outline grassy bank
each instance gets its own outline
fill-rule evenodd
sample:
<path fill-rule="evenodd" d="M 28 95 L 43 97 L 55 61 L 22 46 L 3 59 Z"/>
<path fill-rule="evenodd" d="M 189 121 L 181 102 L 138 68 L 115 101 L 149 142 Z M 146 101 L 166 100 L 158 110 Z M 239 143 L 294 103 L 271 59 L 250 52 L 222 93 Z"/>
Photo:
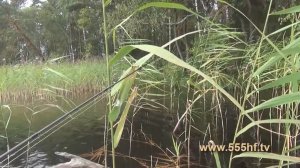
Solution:
<path fill-rule="evenodd" d="M 60 63 L 32 64 L 9 66 L 4 66 L 0 67 L 0 92 L 1 96 L 8 97 L 14 95 L 20 96 L 28 93 L 32 94 L 41 93 L 41 90 L 54 91 L 73 91 L 85 89 L 100 89 L 105 86 L 106 78 L 106 67 L 104 62 L 100 60 L 91 60 L 87 61 L 82 61 L 75 63 L 70 63 L 66 62 Z"/>
<path fill-rule="evenodd" d="M 26 65 L 11 67 L 2 67 L 0 74 L 1 94 L 9 98 L 11 93 L 21 93 L 25 90 L 30 90 L 35 94 L 42 90 L 52 92 L 71 90 L 80 94 L 85 93 L 84 88 L 100 88 L 111 84 L 117 77 L 121 79 L 125 76 L 131 75 L 113 87 L 108 95 L 108 111 L 104 134 L 104 144 L 100 151 L 99 160 L 105 160 L 105 164 L 111 167 L 118 167 L 115 161 L 122 136 L 132 105 L 134 113 L 147 108 L 151 112 L 162 107 L 164 111 L 176 112 L 174 119 L 174 128 L 169 133 L 174 137 L 169 139 L 173 146 L 166 154 L 171 153 L 166 158 L 174 158 L 172 167 L 193 167 L 193 165 L 205 165 L 209 167 L 246 167 L 266 165 L 274 167 L 290 167 L 300 163 L 299 154 L 300 114 L 299 110 L 300 84 L 300 48 L 299 19 L 296 14 L 300 11 L 300 5 L 297 11 L 293 8 L 277 12 L 271 12 L 272 0 L 270 1 L 263 30 L 255 26 L 257 35 L 255 41 L 242 40 L 248 35 L 206 19 L 201 29 L 190 32 L 174 38 L 161 47 L 156 45 L 142 44 L 123 46 L 109 60 L 107 56 L 106 63 L 93 61 L 87 61 L 74 64 L 67 63 L 38 65 Z M 293 15 L 292 23 L 273 32 L 268 32 L 269 17 L 273 15 Z M 149 7 L 167 7 L 179 9 L 201 18 L 201 16 L 181 5 L 167 3 L 149 3 L 140 8 L 111 31 L 115 32 L 120 27 L 136 13 Z M 232 151 L 201 154 L 198 145 L 215 145 L 237 144 L 236 152 Z M 271 146 L 269 151 L 241 150 L 238 144 L 266 144 Z M 186 47 L 184 56 L 177 45 L 178 51 L 171 50 L 179 41 L 194 35 L 190 48 Z M 106 56 L 109 52 L 107 37 L 104 0 L 103 2 L 103 20 Z M 149 54 L 136 60 L 129 59 L 128 55 L 136 49 Z M 123 56 L 127 61 L 131 61 L 131 66 L 122 74 L 115 72 L 121 72 L 124 62 Z M 130 138 L 124 138 L 132 140 L 135 132 L 130 132 Z M 159 91 L 151 92 L 153 87 Z M 152 168 L 152 154 L 150 163 Z M 221 1 L 226 5 L 231 5 Z M 111 159 L 110 163 L 106 162 Z"/>

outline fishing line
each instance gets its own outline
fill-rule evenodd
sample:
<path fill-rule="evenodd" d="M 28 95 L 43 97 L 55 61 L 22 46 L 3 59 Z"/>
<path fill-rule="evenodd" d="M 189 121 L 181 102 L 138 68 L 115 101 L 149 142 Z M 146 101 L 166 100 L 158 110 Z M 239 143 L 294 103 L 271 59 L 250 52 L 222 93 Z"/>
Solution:
<path fill-rule="evenodd" d="M 95 100 L 100 96 L 105 94 L 107 91 L 111 90 L 114 86 L 127 78 L 141 69 L 145 66 L 149 64 L 150 62 L 139 67 L 128 74 L 122 78 L 120 78 L 120 79 L 96 94 L 84 102 L 55 120 L 51 123 L 46 126 L 30 136 L 15 146 L 10 149 L 6 152 L 0 156 L 0 164 L 3 164 L 3 160 L 4 161 L 8 160 L 10 155 L 13 154 L 17 154 L 14 152 L 18 152 L 21 150 L 18 150 L 19 148 L 24 149 L 24 145 L 26 147 L 28 143 L 32 142 L 30 141 L 35 141 L 43 136 L 46 131 L 46 133 L 48 132 L 56 126 L 63 123 L 68 117 L 71 117 L 71 121 L 72 119 L 73 118 L 71 116 L 84 107 L 85 107 L 91 102 Z"/>
<path fill-rule="evenodd" d="M 71 121 L 83 113 L 81 113 L 77 115 L 77 113 L 81 111 L 77 111 L 76 114 L 75 112 L 72 116 L 68 116 L 71 118 L 64 118 L 61 122 L 54 125 L 50 128 L 44 132 L 40 134 L 39 134 L 41 139 L 41 137 L 42 137 L 49 132 L 50 132 L 51 135 L 52 133 L 50 131 L 55 128 L 61 124 L 64 124 L 64 121 Z M 84 112 L 90 108 L 101 100 L 106 96 L 104 95 L 102 95 L 93 101 L 89 102 L 90 103 L 85 106 L 86 107 L 88 107 L 82 111 Z M 12 156 L 16 154 L 28 146 L 28 142 L 26 145 L 26 146 L 21 147 L 21 148 L 12 154 L 11 154 Z M 32 139 L 30 143 L 31 143 L 35 142 L 38 138 L 36 139 Z M 92 103 L 94 104 L 89 104 Z M 55 129 L 54 131 L 56 131 Z M 71 120 L 68 120 L 69 119 Z"/>
<path fill-rule="evenodd" d="M 113 88 L 114 86 L 130 76 L 149 64 L 160 59 L 155 59 L 151 61 L 140 66 L 136 69 L 117 81 L 112 84 L 103 90 L 99 92 L 72 110 L 67 113 L 66 113 L 46 126 L 30 136 L 15 146 L 10 149 L 6 152 L 0 156 L 0 167 L 3 162 L 3 160 L 8 160 L 10 155 L 13 153 L 15 154 L 16 151 L 21 151 L 17 149 L 19 148 L 23 149 L 25 148 L 21 146 L 29 147 L 28 146 L 31 140 L 33 142 L 41 138 L 42 134 L 42 132 L 48 132 L 56 126 L 63 123 L 62 121 L 64 121 L 69 117 L 73 115 L 79 110 L 87 105 L 98 97 L 102 95 Z M 190 32 L 180 36 L 170 41 L 162 46 L 160 47 L 164 48 L 170 45 L 174 42 L 188 35 L 190 35 L 201 32 L 203 30 L 198 30 L 196 31 Z M 72 120 L 72 116 L 70 119 Z"/>
<path fill-rule="evenodd" d="M 68 116 L 71 118 L 63 118 L 60 122 L 55 124 L 50 128 L 47 130 L 46 128 L 45 132 L 40 133 L 39 136 L 39 137 L 34 138 L 28 141 L 27 142 L 27 143 L 22 146 L 21 146 L 14 151 L 14 152 L 9 155 L 10 156 L 6 158 L 8 159 L 4 159 L 2 162 L 2 164 L 4 160 L 5 161 L 12 158 L 10 157 L 13 156 L 17 154 L 27 147 L 28 147 L 29 144 L 34 142 L 38 139 L 42 138 L 45 134 L 49 132 L 58 126 L 58 125 L 63 124 L 64 124 L 64 121 L 69 121 L 66 119 L 70 119 L 70 121 L 74 119 L 75 119 L 75 117 L 74 116 L 78 113 L 74 113 L 72 116 Z M 84 111 L 85 111 L 90 108 L 93 104 L 91 106 L 87 107 Z M 19 155 L 17 156 L 16 157 L 16 158 L 12 160 L 12 161 L 19 157 L 21 155 Z M 85 107 L 90 104 L 90 102 L 85 106 Z M 75 116 L 77 117 L 79 115 Z M 20 154 L 22 155 L 23 154 L 25 153 Z M 77 112 L 79 112 L 78 110 Z"/>
<path fill-rule="evenodd" d="M 96 101 L 96 98 L 95 101 L 90 106 L 83 110 L 82 109 L 80 113 L 77 113 L 73 114 L 71 119 L 70 120 L 66 120 L 69 118 L 65 118 L 63 121 L 67 121 L 65 123 L 61 123 L 61 125 L 58 124 L 53 127 L 49 130 L 40 135 L 40 138 L 32 140 L 29 144 L 29 141 L 26 146 L 24 146 L 18 150 L 14 152 L 14 153 L 10 155 L 13 156 L 17 154 L 19 154 L 12 159 L 10 157 L 2 161 L 4 161 L 9 159 L 11 160 L 4 165 L 5 166 L 7 166 L 9 163 L 14 161 L 23 155 L 37 145 L 41 142 L 48 138 L 48 137 L 52 135 L 61 128 L 66 125 L 74 119 L 75 119 L 86 111 L 94 105 L 101 101 L 106 95 L 105 96 L 104 94 L 97 98 L 101 98 Z M 22 152 L 21 151 L 25 149 L 27 150 Z M 52 131 L 48 134 L 46 134 L 50 131 Z M 36 140 L 41 139 L 38 141 Z M 34 145 L 29 145 L 32 144 Z M 23 153 L 20 153 L 21 152 Z"/>

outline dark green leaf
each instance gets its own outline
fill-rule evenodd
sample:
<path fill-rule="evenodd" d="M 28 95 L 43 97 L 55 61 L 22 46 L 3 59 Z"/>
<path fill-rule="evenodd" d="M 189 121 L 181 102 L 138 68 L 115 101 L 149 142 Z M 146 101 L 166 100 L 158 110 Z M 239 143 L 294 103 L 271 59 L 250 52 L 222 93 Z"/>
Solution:
<path fill-rule="evenodd" d="M 235 156 L 232 158 L 241 158 L 250 157 L 259 158 L 275 160 L 281 161 L 280 160 L 284 161 L 295 162 L 300 162 L 300 158 L 299 157 L 287 156 L 273 153 L 259 152 L 245 152 L 243 153 Z"/>
<path fill-rule="evenodd" d="M 276 97 L 269 100 L 254 107 L 250 109 L 245 111 L 243 114 L 249 113 L 265 109 L 278 106 L 281 105 L 295 102 L 300 100 L 300 92 L 295 92 L 297 93 L 292 93 Z"/>
<path fill-rule="evenodd" d="M 109 65 L 111 68 L 112 66 L 113 65 L 119 60 L 123 57 L 130 53 L 134 48 L 130 46 L 124 46 L 126 47 L 122 47 L 117 53 L 114 57 L 113 56 L 111 60 L 110 58 Z"/>
<path fill-rule="evenodd" d="M 113 108 L 111 112 L 110 112 L 108 116 L 109 122 L 113 122 L 112 123 L 116 121 L 120 113 L 121 107 L 120 103 L 119 105 L 120 102 L 118 102 Z"/>
<path fill-rule="evenodd" d="M 300 72 L 297 72 L 290 74 L 280 78 L 258 89 L 259 90 L 263 90 L 273 88 L 280 86 L 284 86 L 284 85 L 293 81 L 297 81 L 300 80 Z"/>
<path fill-rule="evenodd" d="M 270 15 L 282 15 L 295 13 L 300 12 L 300 6 L 295 6 L 293 7 L 279 11 L 273 13 Z"/>
<path fill-rule="evenodd" d="M 122 135 L 125 123 L 130 107 L 130 106 L 132 103 L 137 94 L 137 88 L 135 87 L 132 92 L 129 98 L 123 111 L 119 121 L 114 136 L 114 147 L 116 148 L 118 145 Z"/>

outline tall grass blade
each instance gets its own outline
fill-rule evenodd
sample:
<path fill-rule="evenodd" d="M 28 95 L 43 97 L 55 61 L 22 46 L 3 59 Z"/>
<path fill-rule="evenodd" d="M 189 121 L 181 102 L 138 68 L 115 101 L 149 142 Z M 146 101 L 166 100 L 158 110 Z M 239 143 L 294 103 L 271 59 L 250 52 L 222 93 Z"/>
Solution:
<path fill-rule="evenodd" d="M 67 83 L 68 81 L 68 83 L 71 82 L 72 82 L 72 80 L 66 76 L 64 74 L 57 71 L 53 69 L 49 68 L 44 68 L 44 70 L 54 74 L 60 77 L 65 79 Z"/>
<path fill-rule="evenodd" d="M 280 53 L 274 53 L 268 61 L 257 69 L 253 74 L 253 76 L 257 76 L 261 73 L 269 68 L 274 65 L 283 58 L 285 58 L 290 55 L 295 54 L 300 52 L 300 48 L 298 47 L 300 44 L 300 38 L 296 40 L 291 44 L 290 44 L 283 49 L 282 50 Z"/>
<path fill-rule="evenodd" d="M 10 107 L 11 106 L 6 105 L 2 105 L 2 108 L 4 108 L 8 109 L 9 113 L 7 117 L 4 116 L 3 111 L 2 113 L 4 121 L 5 126 L 5 130 L 7 130 L 9 124 L 11 119 L 12 111 Z"/>
<path fill-rule="evenodd" d="M 300 149 L 300 145 L 297 146 L 292 148 L 288 150 L 284 151 L 284 153 L 289 153 L 293 151 L 298 151 Z"/>
<path fill-rule="evenodd" d="M 295 102 L 300 100 L 300 92 L 294 92 L 296 93 L 292 93 L 276 97 L 269 100 L 254 107 L 248 110 L 244 111 L 245 112 L 241 114 L 245 114 L 269 108 L 281 105 Z"/>
<path fill-rule="evenodd" d="M 282 15 L 295 13 L 300 12 L 300 6 L 295 6 L 293 7 L 279 11 L 271 13 L 271 15 Z"/>
<path fill-rule="evenodd" d="M 137 87 L 135 87 L 132 92 L 128 99 L 128 100 L 124 109 L 121 116 L 116 129 L 114 136 L 114 146 L 116 149 L 118 145 L 122 135 L 125 123 L 130 107 L 130 106 L 132 103 L 134 99 L 137 95 Z"/>
<path fill-rule="evenodd" d="M 233 157 L 233 158 L 250 157 L 259 158 L 275 160 L 281 161 L 279 160 L 293 162 L 295 163 L 299 163 L 300 162 L 300 158 L 298 157 L 287 156 L 273 153 L 259 152 L 246 152 L 242 153 Z"/>
<path fill-rule="evenodd" d="M 54 63 L 58 61 L 59 60 L 61 60 L 65 58 L 68 58 L 70 56 L 62 56 L 60 57 L 59 57 L 51 59 L 48 61 L 46 62 L 53 63 Z"/>
<path fill-rule="evenodd" d="M 222 93 L 238 108 L 242 111 L 244 111 L 243 107 L 241 106 L 237 100 L 226 91 L 210 77 L 201 71 L 195 68 L 177 57 L 173 54 L 167 50 L 161 47 L 150 45 L 131 45 L 135 48 L 154 54 L 167 61 L 183 68 L 185 68 L 201 76 L 210 83 Z"/>
<path fill-rule="evenodd" d="M 152 7 L 163 8 L 172 9 L 183 10 L 191 13 L 195 15 L 199 15 L 198 14 L 189 9 L 183 5 L 182 4 L 167 2 L 149 2 L 151 3 L 147 3 L 140 7 L 136 10 L 130 15 L 112 29 L 109 34 L 113 33 L 112 32 L 120 27 L 126 22 L 133 16 L 137 13 L 141 11 L 145 10 Z"/>
<path fill-rule="evenodd" d="M 296 38 L 298 39 L 295 39 L 289 43 L 285 48 L 284 46 L 284 51 L 285 49 L 294 48 L 298 48 L 300 44 L 300 38 Z"/>
<path fill-rule="evenodd" d="M 111 58 L 109 62 L 109 66 L 111 67 L 124 56 L 125 56 L 131 52 L 134 48 L 130 46 L 125 46 L 121 48 L 114 57 Z"/>
<path fill-rule="evenodd" d="M 279 33 L 289 29 L 295 26 L 296 24 L 297 26 L 300 22 L 300 21 L 293 23 L 283 27 L 267 35 L 266 37 L 270 37 L 271 36 Z"/>
<path fill-rule="evenodd" d="M 120 92 L 119 96 L 116 100 L 115 104 L 112 110 L 109 114 L 108 117 L 110 122 L 115 122 L 118 117 L 120 113 L 121 109 L 121 108 L 123 104 L 128 98 L 130 90 L 135 80 L 137 72 L 136 74 L 136 72 L 132 74 L 132 75 L 127 78 L 123 80 L 122 85 L 118 85 L 118 88 L 115 88 L 115 90 Z M 134 66 L 133 68 L 132 66 L 131 72 L 134 72 L 135 70 Z"/>
<path fill-rule="evenodd" d="M 213 152 L 213 153 L 215 160 L 215 161 L 217 168 L 221 168 L 221 164 L 218 152 L 216 151 Z"/>
<path fill-rule="evenodd" d="M 46 86 L 52 89 L 59 91 L 70 92 L 69 90 L 62 88 L 50 85 L 46 84 Z"/>
<path fill-rule="evenodd" d="M 112 97 L 113 96 L 116 95 L 121 88 L 122 88 L 123 84 L 125 81 L 123 80 L 113 86 L 113 88 L 112 88 L 110 93 Z M 124 71 L 120 78 L 121 79 L 122 79 L 127 75 L 129 74 L 130 70 L 131 69 L 126 69 L 128 70 Z"/>
<path fill-rule="evenodd" d="M 154 54 L 150 53 L 139 59 L 132 65 L 138 67 L 139 67 L 145 64 L 153 55 Z M 173 39 L 167 43 L 162 46 L 163 48 L 168 46 L 175 42 L 176 41 L 181 39 L 189 35 L 195 34 L 200 32 L 203 30 L 199 30 L 191 32 L 190 32 L 183 35 L 177 37 Z M 122 57 L 121 53 L 124 55 L 122 56 L 124 56 L 130 53 L 131 50 L 125 46 L 120 49 L 120 50 L 125 47 L 128 49 L 124 49 L 122 52 L 117 52 L 120 53 L 120 56 L 116 56 L 119 58 L 112 58 L 111 63 L 112 66 L 118 60 Z M 119 90 L 121 86 L 123 81 L 122 81 L 118 83 L 111 89 L 111 95 L 114 96 Z M 125 76 L 129 74 L 131 68 L 127 68 L 129 69 L 125 70 L 119 79 L 121 79 L 125 77 Z"/>
<path fill-rule="evenodd" d="M 267 90 L 265 89 L 275 88 L 279 86 L 284 86 L 284 85 L 293 81 L 297 81 L 300 80 L 300 72 L 296 72 L 292 73 L 283 77 L 280 78 L 258 89 L 259 90 Z"/>
<path fill-rule="evenodd" d="M 240 131 L 235 134 L 235 138 L 246 132 L 248 130 L 254 126 L 257 126 L 261 124 L 291 124 L 300 125 L 300 120 L 286 119 L 267 119 L 269 120 L 265 120 L 253 121 L 249 124 L 241 129 Z"/>
<path fill-rule="evenodd" d="M 119 100 L 117 100 L 117 101 L 114 105 L 111 111 L 108 115 L 108 120 L 111 122 L 115 122 L 117 119 L 120 113 L 121 108 L 121 104 Z"/>
<path fill-rule="evenodd" d="M 196 15 L 198 14 L 196 13 L 183 5 L 178 3 L 166 2 L 151 2 L 149 3 L 148 3 L 144 5 L 139 8 L 138 7 L 138 11 L 141 11 L 151 7 L 162 8 L 172 9 L 183 10 Z"/>
<path fill-rule="evenodd" d="M 125 102 L 128 99 L 129 93 L 134 82 L 137 74 L 138 73 L 133 71 L 135 71 L 137 69 L 134 67 L 133 66 L 131 71 L 134 72 L 134 73 L 131 75 L 124 81 L 121 92 L 120 91 L 121 95 L 120 93 L 120 99 L 121 103 Z"/>
<path fill-rule="evenodd" d="M 283 164 L 279 166 L 280 165 L 276 165 L 265 167 L 268 168 L 274 168 L 285 167 L 289 167 L 291 165 L 297 164 L 297 161 L 296 163 L 294 162 L 289 162 L 284 164 Z"/>
<path fill-rule="evenodd" d="M 107 7 L 112 1 L 113 0 L 105 0 L 105 7 Z"/>

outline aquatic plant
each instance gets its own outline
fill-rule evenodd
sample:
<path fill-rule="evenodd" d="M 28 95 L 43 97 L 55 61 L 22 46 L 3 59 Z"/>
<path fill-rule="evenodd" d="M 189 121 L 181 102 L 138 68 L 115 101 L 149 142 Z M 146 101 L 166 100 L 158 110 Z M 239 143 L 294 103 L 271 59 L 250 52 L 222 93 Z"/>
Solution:
<path fill-rule="evenodd" d="M 271 134 L 273 132 L 264 125 L 283 124 L 284 128 L 284 132 L 275 132 L 284 138 L 284 144 L 281 155 L 269 152 L 245 152 L 235 155 L 231 152 L 231 158 L 250 157 L 277 160 L 279 166 L 285 166 L 295 164 L 299 162 L 298 158 L 294 156 L 297 148 L 297 128 L 292 125 L 298 125 L 299 121 L 297 120 L 299 95 L 298 73 L 299 67 L 299 60 L 298 56 L 299 50 L 299 41 L 297 37 L 296 29 L 297 17 L 293 17 L 292 25 L 286 26 L 268 35 L 265 35 L 269 16 L 277 14 L 295 14 L 299 8 L 294 7 L 283 11 L 272 13 L 270 12 L 272 1 L 271 1 L 263 32 L 256 27 L 257 31 L 262 35 L 257 45 L 252 45 L 249 51 L 233 47 L 226 46 L 217 46 L 225 49 L 220 53 L 226 53 L 224 58 L 220 60 L 225 62 L 215 65 L 210 63 L 214 61 L 214 57 L 207 58 L 207 62 L 202 62 L 206 60 L 200 59 L 200 67 L 204 69 L 209 65 L 214 68 L 219 68 L 214 75 L 196 68 L 197 64 L 194 64 L 192 60 L 190 64 L 180 59 L 170 52 L 162 47 L 151 45 L 133 45 L 122 47 L 114 58 L 118 59 L 128 54 L 134 49 L 138 49 L 150 53 L 139 60 L 133 65 L 139 67 L 146 63 L 154 55 L 168 62 L 183 68 L 187 69 L 191 72 L 190 77 L 197 76 L 202 78 L 199 83 L 193 85 L 196 93 L 198 88 L 202 88 L 202 84 L 209 85 L 216 90 L 217 98 L 220 94 L 234 105 L 239 110 L 239 115 L 234 138 L 233 143 L 237 142 L 237 138 L 254 126 L 258 129 L 268 130 Z M 229 92 L 222 82 L 223 80 L 217 81 L 223 76 L 218 73 L 224 71 L 223 67 L 234 59 L 249 60 L 249 64 L 243 64 L 248 67 L 241 70 L 236 70 L 242 72 L 243 76 L 233 76 L 236 78 L 235 83 L 230 82 L 233 88 L 237 87 L 240 91 L 238 98 L 234 93 Z M 291 28 L 290 44 L 285 44 L 281 50 L 279 46 L 272 41 L 271 36 Z M 260 94 L 263 90 L 270 89 L 277 90 L 278 86 L 283 86 L 282 93 L 266 101 L 260 98 Z M 273 110 L 277 108 L 286 111 L 277 118 L 270 114 L 270 119 L 262 119 L 255 116 L 260 116 L 262 111 L 268 109 Z M 206 21 L 210 24 L 211 29 L 220 34 L 224 33 L 226 29 L 210 21 Z M 232 51 L 239 50 L 247 55 L 236 58 Z M 198 15 L 182 6 L 177 5 L 176 8 L 188 11 L 198 16 Z M 151 3 L 147 6 L 168 6 L 163 3 L 157 4 Z M 215 155 L 218 168 L 221 164 L 216 154 Z M 232 38 L 239 37 L 229 33 L 230 29 L 227 37 Z M 213 55 L 205 51 L 202 56 Z M 272 52 L 262 52 L 263 47 Z M 274 70 L 269 67 L 276 65 L 277 70 Z M 224 80 L 233 81 L 224 75 Z M 229 168 L 234 160 L 230 159 L 229 164 Z M 219 1 L 231 6 L 227 2 Z M 247 82 L 238 80 L 242 78 Z M 270 79 L 275 80 L 269 84 Z M 129 69 L 124 74 L 129 74 Z M 272 79 L 273 74 L 275 74 L 275 79 Z M 283 58 L 285 63 L 280 62 Z M 243 122 L 249 120 L 249 123 Z M 217 55 L 215 56 L 222 56 L 222 54 Z M 228 49 L 223 48 L 228 47 Z"/>
<path fill-rule="evenodd" d="M 104 61 L 100 60 L 88 60 L 75 63 L 64 62 L 60 63 L 34 64 L 28 64 L 16 66 L 0 66 L 0 95 L 2 103 L 7 102 L 10 100 L 19 99 L 31 99 L 42 97 L 48 97 L 49 91 L 54 92 L 61 95 L 75 95 L 79 93 L 90 92 L 94 90 L 100 90 L 104 87 L 106 80 L 105 65 Z M 118 76 L 124 67 L 123 64 L 120 64 L 118 69 L 114 69 L 114 74 Z"/>

